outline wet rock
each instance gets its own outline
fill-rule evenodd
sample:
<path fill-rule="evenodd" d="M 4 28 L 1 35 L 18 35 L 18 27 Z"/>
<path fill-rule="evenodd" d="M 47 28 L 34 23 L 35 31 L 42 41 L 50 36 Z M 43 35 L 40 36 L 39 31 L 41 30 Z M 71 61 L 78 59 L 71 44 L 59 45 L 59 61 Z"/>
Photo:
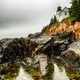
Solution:
<path fill-rule="evenodd" d="M 73 51 L 69 50 L 67 51 L 65 51 L 62 56 L 63 59 L 65 64 L 67 65 L 65 65 L 66 69 L 66 70 L 71 71 L 80 71 L 79 66 L 80 68 L 80 56 Z"/>
<path fill-rule="evenodd" d="M 33 34 L 29 34 L 28 37 L 32 39 L 35 38 L 37 38 L 41 36 L 41 33 L 40 32 Z"/>
<path fill-rule="evenodd" d="M 80 56 L 80 40 L 75 42 L 74 42 L 70 45 L 68 50 L 72 50 L 73 51 L 78 55 Z"/>
<path fill-rule="evenodd" d="M 10 62 L 8 63 L 13 63 L 17 61 L 18 59 L 18 61 L 24 59 L 26 57 L 31 57 L 32 55 L 32 51 L 36 48 L 38 44 L 29 40 L 25 40 L 24 38 L 19 38 L 21 39 L 15 38 L 17 39 L 13 39 L 12 42 L 9 42 L 6 47 L 7 48 L 3 48 L 3 50 L 1 52 L 2 56 L 3 55 L 1 59 L 1 63 Z"/>

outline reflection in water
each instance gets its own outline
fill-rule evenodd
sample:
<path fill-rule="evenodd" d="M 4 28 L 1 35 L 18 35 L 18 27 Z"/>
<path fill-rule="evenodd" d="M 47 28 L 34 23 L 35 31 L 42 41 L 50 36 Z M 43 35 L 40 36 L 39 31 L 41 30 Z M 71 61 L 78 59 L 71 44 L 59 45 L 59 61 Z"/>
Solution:
<path fill-rule="evenodd" d="M 54 69 L 53 80 L 69 80 L 69 79 L 66 74 L 65 69 L 63 67 L 62 72 L 56 64 L 54 64 Z"/>
<path fill-rule="evenodd" d="M 16 79 L 17 80 L 33 80 L 31 76 L 27 73 L 24 71 L 23 67 L 20 67 L 19 74 Z"/>

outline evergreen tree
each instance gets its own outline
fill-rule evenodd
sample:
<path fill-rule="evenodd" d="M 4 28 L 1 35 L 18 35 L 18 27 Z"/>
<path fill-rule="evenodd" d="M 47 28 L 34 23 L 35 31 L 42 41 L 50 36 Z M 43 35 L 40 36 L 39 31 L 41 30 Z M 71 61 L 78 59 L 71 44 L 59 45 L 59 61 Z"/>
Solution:
<path fill-rule="evenodd" d="M 54 24 L 58 22 L 56 16 L 53 17 L 55 18 L 51 18 L 50 25 Z"/>
<path fill-rule="evenodd" d="M 80 0 L 72 0 L 72 5 L 69 12 L 71 17 L 75 19 L 73 20 L 80 20 Z"/>

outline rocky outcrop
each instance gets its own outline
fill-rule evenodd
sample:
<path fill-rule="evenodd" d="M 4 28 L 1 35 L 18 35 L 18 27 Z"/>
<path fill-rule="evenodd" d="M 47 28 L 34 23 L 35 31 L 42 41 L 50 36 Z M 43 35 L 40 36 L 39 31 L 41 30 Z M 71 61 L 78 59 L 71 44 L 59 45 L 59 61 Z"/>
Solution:
<path fill-rule="evenodd" d="M 27 72 L 32 75 L 32 77 L 34 80 L 41 80 L 41 79 L 47 80 L 49 79 L 52 80 L 52 75 L 54 71 L 54 63 L 56 63 L 58 66 L 64 66 L 66 72 L 70 72 L 71 71 L 71 72 L 76 72 L 77 71 L 77 72 L 80 71 L 80 68 L 79 68 L 80 67 L 80 54 L 79 53 L 80 53 L 80 49 L 79 46 L 80 46 L 80 41 L 74 41 L 74 39 L 72 38 L 72 35 L 71 35 L 72 33 L 69 33 L 69 32 L 65 33 L 62 32 L 62 33 L 59 33 L 53 36 L 49 36 L 49 35 L 41 35 L 39 37 L 30 38 L 29 36 L 28 38 L 15 38 L 15 39 L 8 39 L 6 40 L 6 39 L 4 39 L 0 41 L 0 72 L 1 74 L 0 74 L 1 76 L 4 76 L 5 79 L 6 79 L 6 76 L 3 75 L 7 75 L 7 79 L 10 75 L 9 73 L 11 73 L 12 74 L 12 72 L 13 72 L 13 76 L 15 76 L 15 77 L 18 75 L 18 70 L 19 70 L 19 68 L 22 66 L 26 72 Z M 10 68 L 11 71 L 8 70 Z M 11 75 L 11 77 L 10 77 L 13 80 L 11 77 L 12 77 L 12 75 Z M 15 70 L 17 70 L 15 71 Z M 4 73 L 4 72 L 6 72 Z M 7 73 L 7 72 L 9 72 Z M 17 74 L 15 75 L 15 74 Z M 71 36 L 70 35 L 71 35 Z M 34 54 L 34 55 L 33 55 Z M 13 71 L 14 71 L 14 72 Z M 72 78 L 71 79 L 72 79 Z"/>
<path fill-rule="evenodd" d="M 18 39 L 14 39 L 11 41 L 7 41 L 6 43 L 2 44 L 2 46 L 3 49 L 2 49 L 0 54 L 3 56 L 0 58 L 1 60 L 0 64 L 1 63 L 9 62 L 12 63 L 16 62 L 16 60 L 21 60 L 25 58 L 26 57 L 31 57 L 32 56 L 32 52 L 35 48 L 35 46 L 36 48 L 38 44 L 35 42 L 33 42 L 29 40 L 23 39 L 25 38 L 22 38 Z M 3 47 L 5 44 L 7 46 Z"/>
<path fill-rule="evenodd" d="M 64 60 L 64 61 L 67 65 L 66 64 L 67 70 L 72 71 L 70 70 L 75 71 L 80 71 L 79 66 L 80 68 L 80 41 L 75 41 L 77 42 L 72 43 L 67 50 L 63 52 L 62 57 Z"/>
<path fill-rule="evenodd" d="M 71 50 L 75 52 L 76 54 L 76 55 L 80 56 L 80 40 L 79 40 L 75 42 L 74 42 L 70 45 L 68 50 Z"/>
<path fill-rule="evenodd" d="M 69 21 L 71 20 L 65 19 L 61 22 L 56 23 L 56 25 L 52 24 L 54 25 L 49 25 L 44 29 L 46 30 L 41 30 L 45 32 L 44 33 L 46 32 L 49 36 L 56 35 L 54 34 L 65 32 L 72 32 L 72 36 L 76 39 L 78 39 L 76 40 L 80 39 L 80 22 L 79 21 L 73 22 Z"/>

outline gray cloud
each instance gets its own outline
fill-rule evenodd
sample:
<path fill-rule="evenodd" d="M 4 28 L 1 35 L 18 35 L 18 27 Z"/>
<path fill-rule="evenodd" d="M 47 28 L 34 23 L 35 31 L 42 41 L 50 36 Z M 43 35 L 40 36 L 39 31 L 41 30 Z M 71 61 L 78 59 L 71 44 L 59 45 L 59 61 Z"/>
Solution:
<path fill-rule="evenodd" d="M 22 32 L 26 31 L 27 33 L 31 28 L 32 32 L 34 32 L 38 31 L 40 28 L 41 31 L 41 28 L 45 25 L 49 23 L 50 19 L 55 13 L 57 6 L 61 5 L 61 6 L 65 7 L 63 6 L 68 6 L 70 0 L 57 0 L 59 1 L 55 0 L 0 0 L 0 32 L 1 34 L 5 33 L 9 34 L 8 33 L 10 34 L 11 32 L 14 33 L 18 32 Z M 36 31 L 37 27 L 39 28 L 38 30 L 37 29 Z M 32 28 L 35 29 L 35 30 L 32 30 Z M 21 25 L 22 27 L 19 26 Z M 34 28 L 33 27 L 34 25 Z"/>
<path fill-rule="evenodd" d="M 1 6 L 0 9 L 0 13 L 1 11 L 0 16 L 0 21 L 3 25 L 5 23 L 20 22 L 25 22 L 26 20 L 26 23 L 30 22 L 34 22 L 42 18 L 42 19 L 46 17 L 49 18 L 54 14 L 57 6 L 60 5 L 65 6 L 65 3 L 67 5 L 68 0 L 61 0 L 57 1 L 53 0 L 2 0 L 4 1 L 0 1 Z"/>

